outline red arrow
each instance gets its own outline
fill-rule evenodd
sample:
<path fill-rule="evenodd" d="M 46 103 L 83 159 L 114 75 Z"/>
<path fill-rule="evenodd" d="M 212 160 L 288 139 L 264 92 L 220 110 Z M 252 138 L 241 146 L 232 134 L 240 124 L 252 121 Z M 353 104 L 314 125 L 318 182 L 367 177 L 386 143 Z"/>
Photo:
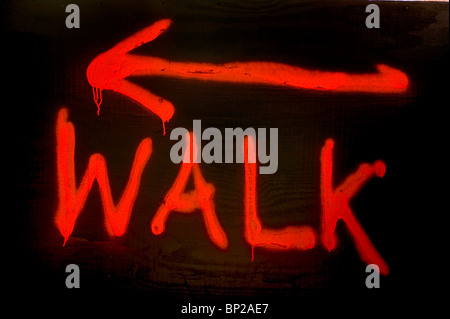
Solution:
<path fill-rule="evenodd" d="M 128 52 L 156 38 L 170 26 L 172 20 L 166 19 L 158 21 L 119 43 L 109 50 L 96 57 L 88 67 L 87 72 L 88 81 L 93 88 L 94 98 L 98 108 L 98 113 L 102 99 L 102 90 L 107 89 L 120 93 L 136 101 L 160 117 L 164 124 L 172 118 L 174 111 L 172 103 L 127 80 L 128 76 L 161 76 L 212 81 L 270 85 L 282 86 L 294 88 L 346 92 L 399 93 L 406 91 L 408 84 L 408 77 L 401 71 L 383 64 L 377 64 L 377 73 L 359 74 L 352 74 L 341 72 L 330 72 L 306 69 L 296 66 L 273 62 L 256 61 L 248 62 L 232 62 L 224 64 L 220 64 L 185 62 L 174 62 L 155 57 L 130 54 Z"/>

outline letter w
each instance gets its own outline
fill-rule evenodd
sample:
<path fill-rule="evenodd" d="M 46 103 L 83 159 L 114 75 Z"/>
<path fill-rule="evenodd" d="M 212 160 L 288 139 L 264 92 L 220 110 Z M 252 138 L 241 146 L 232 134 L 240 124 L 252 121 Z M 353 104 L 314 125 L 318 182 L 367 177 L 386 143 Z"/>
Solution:
<path fill-rule="evenodd" d="M 133 162 L 129 179 L 117 206 L 113 203 L 105 159 L 101 154 L 93 154 L 90 158 L 89 163 L 78 189 L 76 187 L 75 167 L 74 162 L 75 138 L 75 132 L 73 124 L 67 121 L 68 113 L 67 109 L 61 109 L 58 114 L 56 129 L 57 144 L 56 148 L 57 158 L 58 194 L 59 199 L 59 203 L 55 219 L 55 223 L 58 229 L 64 237 L 63 247 L 73 230 L 77 218 L 84 205 L 95 178 L 97 180 L 106 217 L 106 227 L 109 232 L 116 236 L 120 236 L 124 234 L 127 228 L 134 202 L 138 192 L 142 173 L 145 166 L 152 152 L 152 142 L 150 138 L 145 138 L 139 145 Z"/>

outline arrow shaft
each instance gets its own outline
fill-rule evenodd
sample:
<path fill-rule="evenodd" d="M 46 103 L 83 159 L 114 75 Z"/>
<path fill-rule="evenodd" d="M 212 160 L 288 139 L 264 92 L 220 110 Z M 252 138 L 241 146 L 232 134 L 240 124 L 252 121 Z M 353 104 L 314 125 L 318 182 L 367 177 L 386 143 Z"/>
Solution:
<path fill-rule="evenodd" d="M 126 72 L 126 76 L 161 76 L 209 81 L 268 85 L 283 86 L 295 88 L 322 90 L 331 90 L 345 92 L 353 92 L 398 93 L 403 91 L 407 85 L 407 77 L 402 72 L 380 64 L 377 73 L 359 74 L 350 74 L 342 72 L 334 72 L 315 70 L 310 70 L 303 68 L 275 62 L 256 61 L 242 62 L 234 62 L 221 64 L 169 61 L 161 58 L 140 56 L 128 54 L 123 64 L 123 68 Z"/>

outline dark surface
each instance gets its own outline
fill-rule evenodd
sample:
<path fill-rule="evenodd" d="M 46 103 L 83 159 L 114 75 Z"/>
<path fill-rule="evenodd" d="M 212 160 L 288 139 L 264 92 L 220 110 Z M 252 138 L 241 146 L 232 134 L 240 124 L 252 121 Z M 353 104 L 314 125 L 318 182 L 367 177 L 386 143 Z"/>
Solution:
<path fill-rule="evenodd" d="M 400 296 L 419 297 L 432 293 L 443 269 L 439 246 L 443 232 L 438 229 L 447 206 L 442 205 L 438 182 L 445 174 L 445 125 L 440 125 L 448 100 L 448 3 L 400 3 L 380 2 L 381 29 L 365 28 L 365 1 L 264 2 L 244 5 L 239 1 L 214 2 L 200 1 L 178 4 L 174 1 L 140 3 L 80 1 L 81 29 L 65 29 L 65 2 L 24 2 L 4 4 L 6 85 L 3 102 L 5 151 L 8 193 L 4 195 L 5 243 L 11 254 L 4 263 L 10 289 L 22 296 L 28 295 L 45 298 L 70 297 L 113 292 L 115 296 L 146 296 L 149 303 L 167 302 L 169 312 L 178 313 L 181 304 L 195 300 L 219 302 L 233 298 L 239 302 L 262 300 L 274 302 L 284 296 L 290 298 L 273 309 L 295 310 L 305 295 L 396 299 Z M 307 224 L 318 230 L 320 225 L 320 149 L 328 137 L 335 139 L 334 179 L 336 186 L 363 162 L 385 161 L 388 170 L 384 178 L 371 180 L 352 201 L 353 211 L 375 246 L 391 268 L 391 274 L 381 278 L 382 289 L 370 290 L 365 287 L 365 269 L 344 224 L 337 224 L 338 248 L 329 254 L 320 244 L 310 251 L 273 252 L 256 248 L 254 262 L 250 262 L 251 248 L 244 240 L 243 164 L 202 164 L 201 169 L 205 179 L 216 186 L 216 213 L 229 238 L 230 248 L 223 253 L 208 240 L 200 214 L 170 214 L 165 234 L 156 236 L 149 232 L 149 223 L 180 167 L 170 162 L 169 151 L 174 142 L 163 136 L 160 119 L 121 95 L 104 90 L 101 114 L 97 117 L 91 89 L 85 77 L 86 68 L 94 57 L 128 36 L 159 19 L 168 17 L 175 21 L 167 33 L 136 51 L 140 54 L 160 56 L 170 60 L 221 63 L 233 61 L 275 61 L 314 69 L 365 72 L 371 71 L 378 62 L 404 70 L 411 82 L 410 92 L 399 95 L 341 94 L 258 86 L 247 86 L 165 78 L 141 78 L 133 80 L 175 104 L 176 113 L 165 129 L 169 132 L 176 127 L 192 128 L 192 119 L 202 119 L 202 127 L 218 127 L 223 133 L 225 127 L 277 127 L 279 131 L 279 168 L 277 174 L 260 176 L 258 181 L 259 215 L 268 228 Z M 137 144 L 148 135 L 153 141 L 153 153 L 145 171 L 127 232 L 122 238 L 110 239 L 103 227 L 103 211 L 95 184 L 66 247 L 62 247 L 63 239 L 53 224 L 57 203 L 55 156 L 55 122 L 57 111 L 66 106 L 76 131 L 76 166 L 78 178 L 83 174 L 90 155 L 98 151 L 106 157 L 114 199 L 118 199 L 126 182 Z M 82 290 L 72 292 L 65 287 L 65 266 L 71 263 L 80 265 Z"/>

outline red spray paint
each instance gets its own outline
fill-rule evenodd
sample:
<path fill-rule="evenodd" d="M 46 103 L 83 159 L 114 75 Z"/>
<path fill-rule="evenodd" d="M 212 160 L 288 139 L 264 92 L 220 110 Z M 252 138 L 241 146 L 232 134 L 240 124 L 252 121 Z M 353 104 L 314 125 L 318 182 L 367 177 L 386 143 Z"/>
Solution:
<path fill-rule="evenodd" d="M 150 138 L 143 139 L 137 149 L 127 184 L 117 205 L 112 198 L 105 158 L 100 154 L 93 154 L 78 188 L 76 186 L 74 155 L 75 149 L 75 130 L 73 124 L 67 121 L 68 115 L 67 109 L 61 109 L 58 114 L 56 128 L 57 146 L 56 144 L 58 193 L 59 203 L 54 222 L 64 238 L 64 246 L 72 232 L 76 221 L 95 180 L 97 181 L 106 218 L 105 225 L 112 235 L 121 236 L 126 232 L 134 203 L 139 190 L 142 173 L 152 152 L 152 143 Z M 386 167 L 382 161 L 377 161 L 373 164 L 363 164 L 338 187 L 333 188 L 332 177 L 333 161 L 332 152 L 334 141 L 329 138 L 322 149 L 321 158 L 321 190 L 322 212 L 321 242 L 329 251 L 336 247 L 335 229 L 337 220 L 341 219 L 346 223 L 362 261 L 378 265 L 382 274 L 389 274 L 389 269 L 354 216 L 348 202 L 370 178 L 375 176 L 384 177 Z M 212 243 L 221 249 L 228 249 L 228 238 L 216 215 L 214 201 L 215 186 L 205 181 L 201 173 L 199 164 L 193 162 L 193 154 L 197 154 L 194 134 L 190 134 L 190 143 L 178 175 L 166 195 L 163 203 L 158 209 L 151 222 L 151 230 L 156 236 L 164 232 L 169 212 L 192 213 L 198 210 L 202 211 L 206 230 Z M 316 244 L 316 233 L 311 226 L 289 226 L 282 229 L 270 229 L 263 227 L 257 211 L 257 171 L 255 141 L 249 136 L 244 142 L 245 196 L 245 238 L 252 247 L 252 261 L 255 247 L 273 250 L 311 250 Z M 184 192 L 189 176 L 193 176 L 194 188 L 191 192 Z"/>
<path fill-rule="evenodd" d="M 406 91 L 408 84 L 408 77 L 401 71 L 383 64 L 376 65 L 377 73 L 361 74 L 312 70 L 280 63 L 263 61 L 235 62 L 220 64 L 185 62 L 169 61 L 161 58 L 131 54 L 128 52 L 153 40 L 168 29 L 173 22 L 168 19 L 158 21 L 120 42 L 112 48 L 96 57 L 88 67 L 87 72 L 88 81 L 93 88 L 93 93 L 98 113 L 102 102 L 102 90 L 111 90 L 122 94 L 134 100 L 155 114 L 162 120 L 165 134 L 165 128 L 164 123 L 169 121 L 173 116 L 175 109 L 172 103 L 127 80 L 131 76 L 160 76 L 190 79 L 248 84 L 256 84 L 282 86 L 298 89 L 344 92 L 399 93 Z"/>
<path fill-rule="evenodd" d="M 105 214 L 107 218 L 106 227 L 108 231 L 117 236 L 122 235 L 126 231 L 132 210 L 139 188 L 141 176 L 147 162 L 152 152 L 152 142 L 150 138 L 143 139 L 138 147 L 136 153 L 132 166 L 128 182 L 117 205 L 115 205 L 112 197 L 105 158 L 100 154 L 94 154 L 90 157 L 88 165 L 80 184 L 77 189 L 76 182 L 74 157 L 75 149 L 75 130 L 73 124 L 67 121 L 68 113 L 67 109 L 61 109 L 58 114 L 56 127 L 57 147 L 56 145 L 59 206 L 56 213 L 55 222 L 64 239 L 64 245 L 73 230 L 77 218 L 85 203 L 87 197 L 95 179 L 98 184 Z"/>

